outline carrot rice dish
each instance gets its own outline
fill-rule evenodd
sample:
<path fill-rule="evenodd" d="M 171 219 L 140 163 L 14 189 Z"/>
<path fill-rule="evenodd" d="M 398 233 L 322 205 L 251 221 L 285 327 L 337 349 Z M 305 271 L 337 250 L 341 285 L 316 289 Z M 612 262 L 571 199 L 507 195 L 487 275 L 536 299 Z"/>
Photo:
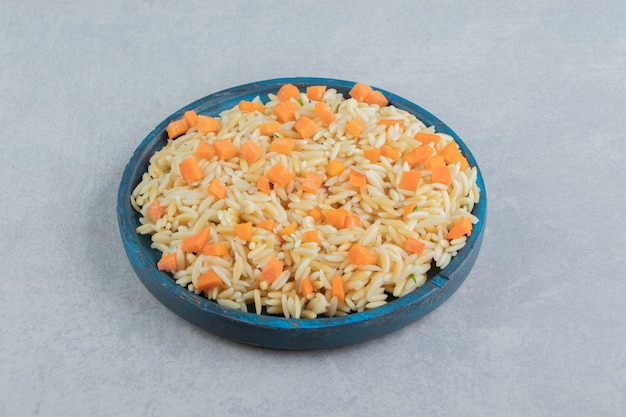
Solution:
<path fill-rule="evenodd" d="M 131 195 L 131 204 L 141 214 L 137 233 L 151 235 L 152 247 L 162 253 L 157 269 L 171 273 L 176 283 L 227 308 L 293 318 L 345 315 L 382 306 L 392 298 L 404 296 L 424 284 L 430 268 L 445 268 L 465 243 L 478 219 L 471 213 L 481 193 L 476 183 L 477 169 L 470 165 L 453 138 L 426 125 L 413 114 L 390 105 L 385 95 L 365 84 L 356 83 L 347 96 L 320 84 L 301 88 L 286 83 L 264 103 L 258 96 L 211 117 L 190 110 L 167 126 L 168 143 L 151 157 L 147 170 Z"/>

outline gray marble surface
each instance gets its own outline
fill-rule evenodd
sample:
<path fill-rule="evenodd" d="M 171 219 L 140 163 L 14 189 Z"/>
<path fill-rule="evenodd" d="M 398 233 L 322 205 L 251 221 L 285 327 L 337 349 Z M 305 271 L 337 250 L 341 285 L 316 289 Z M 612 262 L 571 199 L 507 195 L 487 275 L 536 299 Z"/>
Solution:
<path fill-rule="evenodd" d="M 626 112 L 626 5 L 622 1 L 336 2 L 148 1 L 54 2 L 3 0 L 0 16 L 0 174 L 5 179 L 1 193 L 0 416 L 235 416 L 282 415 L 305 416 L 623 416 L 626 412 L 626 235 L 624 183 Z M 362 81 L 396 93 L 425 107 L 450 125 L 472 150 L 485 175 L 489 200 L 489 218 L 482 253 L 466 282 L 450 300 L 425 318 L 380 340 L 335 350 L 304 352 L 269 351 L 223 340 L 185 322 L 154 299 L 135 277 L 122 248 L 116 221 L 116 193 L 124 166 L 142 139 L 167 116 L 192 101 L 216 91 L 252 81 L 287 76 L 317 76 Z"/>

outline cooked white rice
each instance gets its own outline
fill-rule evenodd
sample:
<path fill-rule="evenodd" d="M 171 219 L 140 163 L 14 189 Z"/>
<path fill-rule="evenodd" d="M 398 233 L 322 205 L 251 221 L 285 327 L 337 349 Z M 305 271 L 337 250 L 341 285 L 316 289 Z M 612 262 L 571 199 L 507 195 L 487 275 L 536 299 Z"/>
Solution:
<path fill-rule="evenodd" d="M 335 120 L 328 125 L 315 115 L 315 101 L 309 99 L 305 91 L 290 100 L 297 104 L 295 119 L 305 116 L 316 122 L 317 129 L 312 139 L 303 139 L 293 129 L 294 121 L 283 123 L 278 134 L 261 135 L 258 125 L 277 120 L 271 109 L 280 102 L 276 95 L 270 94 L 265 111 L 242 111 L 236 106 L 219 114 L 219 131 L 202 134 L 194 126 L 153 155 L 147 171 L 131 195 L 132 206 L 141 214 L 138 233 L 151 235 L 153 248 L 166 254 L 175 253 L 177 266 L 172 278 L 179 284 L 228 308 L 300 318 L 343 315 L 379 307 L 385 304 L 390 296 L 402 297 L 425 283 L 432 265 L 443 269 L 465 244 L 466 235 L 449 241 L 445 236 L 459 218 L 468 217 L 474 225 L 478 220 L 471 212 L 481 193 L 476 184 L 477 169 L 471 166 L 462 171 L 458 162 L 448 165 L 451 181 L 448 187 L 431 181 L 432 174 L 423 162 L 410 168 L 402 156 L 423 143 L 413 138 L 417 132 L 437 133 L 413 115 L 390 105 L 382 107 L 346 98 L 334 89 L 327 89 L 322 98 L 329 110 L 335 112 Z M 219 139 L 229 139 L 238 149 L 245 141 L 252 140 L 265 152 L 259 161 L 250 163 L 239 154 L 230 160 L 197 159 L 204 178 L 188 184 L 181 176 L 179 163 L 193 155 L 199 142 L 213 143 Z M 228 255 L 208 256 L 201 253 L 184 253 L 180 247 L 183 239 L 208 228 L 210 233 L 209 243 L 228 242 Z M 321 212 L 342 207 L 359 216 L 362 227 L 338 228 L 322 220 L 316 221 L 308 212 L 316 206 Z M 268 195 L 257 188 L 257 181 L 278 161 L 295 176 L 284 188 L 276 184 Z M 348 251 L 357 241 L 376 255 L 376 264 L 357 266 L 350 262 Z M 285 266 L 283 271 L 272 283 L 263 280 L 262 271 L 273 255 Z M 301 184 L 311 170 L 324 175 L 322 187 L 315 194 L 302 191 Z M 272 152 L 269 145 L 277 137 L 296 138 L 295 149 L 288 155 Z M 415 191 L 398 188 L 402 172 L 410 170 L 421 172 L 421 181 Z M 199 276 L 211 270 L 221 279 L 223 285 L 203 291 L 195 287 Z M 381 156 L 374 163 L 365 157 L 364 149 L 380 149 L 385 143 L 400 153 L 399 158 Z M 228 188 L 226 198 L 217 200 L 206 188 L 215 177 Z M 253 236 L 248 242 L 236 237 L 235 224 L 253 223 Z M 367 186 L 361 189 L 348 182 L 351 168 L 366 175 Z M 346 124 L 357 116 L 366 128 L 356 138 L 346 131 Z M 338 176 L 327 175 L 326 168 L 331 158 L 342 163 L 348 168 Z M 147 207 L 156 199 L 164 209 L 164 214 L 154 223 L 150 218 Z M 439 132 L 439 141 L 430 143 L 436 157 L 453 138 Z M 345 294 L 343 299 L 333 296 L 331 278 L 341 275 Z M 408 253 L 404 247 L 408 237 L 425 243 L 422 253 Z M 319 243 L 305 242 L 304 231 L 318 230 Z M 296 232 L 283 238 L 277 232 L 295 222 Z M 275 220 L 272 232 L 255 227 L 263 220 Z M 307 276 L 314 290 L 305 296 L 300 285 Z M 388 127 L 376 123 L 381 119 L 397 119 L 405 122 Z M 405 216 L 404 208 L 415 202 L 417 207 Z M 262 103 L 258 96 L 253 102 Z"/>

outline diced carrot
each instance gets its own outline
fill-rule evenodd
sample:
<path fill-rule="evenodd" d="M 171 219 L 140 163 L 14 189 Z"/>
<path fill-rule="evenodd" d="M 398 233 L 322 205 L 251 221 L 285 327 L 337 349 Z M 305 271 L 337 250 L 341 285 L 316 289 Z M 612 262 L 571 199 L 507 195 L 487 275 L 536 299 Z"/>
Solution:
<path fill-rule="evenodd" d="M 284 137 L 274 139 L 271 143 L 270 148 L 272 152 L 276 152 L 282 154 L 289 155 L 292 151 L 296 143 L 295 139 Z"/>
<path fill-rule="evenodd" d="M 295 233 L 296 227 L 296 223 L 294 222 L 283 228 L 277 234 L 282 237 L 288 236 L 294 233 Z"/>
<path fill-rule="evenodd" d="M 372 105 L 377 105 L 381 107 L 387 106 L 388 102 L 387 98 L 379 91 L 372 91 L 365 97 L 364 101 L 369 104 Z"/>
<path fill-rule="evenodd" d="M 317 126 L 314 121 L 309 118 L 305 116 L 303 116 L 298 119 L 294 125 L 294 130 L 300 134 L 302 138 L 312 138 L 317 130 Z"/>
<path fill-rule="evenodd" d="M 323 121 L 328 125 L 332 123 L 335 119 L 336 117 L 334 113 L 330 111 L 326 108 L 326 104 L 323 102 L 317 102 L 315 105 L 315 114 Z"/>
<path fill-rule="evenodd" d="M 447 235 L 446 234 L 446 239 L 451 240 L 456 239 L 464 235 L 470 235 L 473 227 L 471 221 L 468 217 L 462 216 L 454 225 L 449 231 Z"/>
<path fill-rule="evenodd" d="M 369 250 L 358 243 L 355 243 L 348 252 L 348 257 L 351 263 L 356 266 L 371 265 L 376 264 L 377 260 L 376 255 Z"/>
<path fill-rule="evenodd" d="M 413 149 L 404 156 L 404 160 L 411 166 L 413 166 L 424 162 L 433 154 L 434 150 L 431 146 L 427 145 L 422 145 Z"/>
<path fill-rule="evenodd" d="M 404 125 L 405 120 L 403 119 L 379 119 L 377 122 L 378 125 L 384 125 L 388 130 L 388 128 L 397 124 L 400 126 Z"/>
<path fill-rule="evenodd" d="M 381 149 L 372 149 L 368 150 L 365 150 L 364 153 L 365 157 L 373 163 L 377 162 L 381 154 Z"/>
<path fill-rule="evenodd" d="M 307 214 L 313 218 L 315 222 L 319 222 L 322 218 L 322 213 L 318 207 L 313 207 Z"/>
<path fill-rule="evenodd" d="M 328 209 L 324 211 L 325 218 L 327 223 L 333 226 L 337 229 L 341 229 L 345 227 L 346 219 L 350 213 L 344 208 L 337 209 Z"/>
<path fill-rule="evenodd" d="M 307 176 L 301 186 L 301 189 L 306 192 L 312 193 L 316 193 L 321 186 L 324 178 L 323 174 L 311 170 Z"/>
<path fill-rule="evenodd" d="M 326 86 L 322 85 L 317 85 L 315 86 L 311 86 L 307 87 L 306 94 L 307 92 L 307 97 L 312 100 L 321 100 L 327 88 Z"/>
<path fill-rule="evenodd" d="M 450 142 L 443 149 L 441 154 L 443 155 L 444 159 L 447 164 L 454 164 L 460 161 L 460 166 L 461 170 L 464 170 L 470 166 L 467 160 L 462 154 L 455 142 Z"/>
<path fill-rule="evenodd" d="M 336 118 L 335 114 L 328 110 L 319 115 L 319 116 L 322 121 L 328 125 L 329 125 L 334 122 Z"/>
<path fill-rule="evenodd" d="M 159 199 L 155 199 L 148 207 L 148 215 L 150 219 L 153 223 L 155 223 L 163 216 L 165 212 L 165 208 L 161 206 L 160 201 Z"/>
<path fill-rule="evenodd" d="M 346 217 L 344 221 L 344 227 L 351 230 L 355 228 L 360 228 L 362 227 L 362 223 L 360 217 L 355 213 L 349 213 Z"/>
<path fill-rule="evenodd" d="M 267 264 L 262 271 L 262 278 L 269 283 L 271 283 L 279 277 L 283 271 L 283 264 L 273 255 L 270 260 Z"/>
<path fill-rule="evenodd" d="M 446 165 L 443 155 L 436 155 L 426 161 L 426 168 L 429 170 L 434 171 L 435 169 Z"/>
<path fill-rule="evenodd" d="M 197 115 L 197 121 L 196 126 L 198 131 L 204 134 L 211 132 L 217 132 L 219 128 L 219 119 L 203 115 Z"/>
<path fill-rule="evenodd" d="M 221 243 L 209 244 L 205 245 L 202 251 L 202 254 L 208 256 L 224 256 L 228 254 L 229 250 L 227 242 L 219 242 Z"/>
<path fill-rule="evenodd" d="M 291 84 L 283 84 L 277 93 L 277 97 L 280 101 L 284 101 L 288 100 L 292 98 L 296 98 L 299 96 L 300 92 L 298 88 L 295 85 Z"/>
<path fill-rule="evenodd" d="M 371 87 L 369 85 L 362 83 L 356 83 L 353 87 L 349 92 L 349 95 L 356 100 L 361 102 L 364 101 L 367 96 L 373 91 Z"/>
<path fill-rule="evenodd" d="M 303 237 L 304 241 L 308 243 L 309 242 L 319 243 L 319 237 L 318 230 L 314 229 L 307 231 L 303 233 Z"/>
<path fill-rule="evenodd" d="M 329 176 L 335 176 L 341 174 L 347 167 L 340 162 L 339 162 L 335 160 L 330 160 L 327 165 L 326 167 L 326 171 Z"/>
<path fill-rule="evenodd" d="M 194 154 L 196 158 L 205 159 L 211 159 L 215 154 L 215 153 L 212 146 L 208 143 L 203 141 L 200 141 L 197 146 Z"/>
<path fill-rule="evenodd" d="M 269 135 L 278 131 L 282 128 L 279 122 L 275 121 L 272 122 L 264 123 L 259 125 L 260 133 L 262 135 Z"/>
<path fill-rule="evenodd" d="M 459 152 L 459 154 L 457 156 L 458 162 L 460 162 L 460 168 L 463 172 L 465 170 L 469 167 L 469 163 L 465 157 Z M 456 163 L 457 161 L 453 162 Z"/>
<path fill-rule="evenodd" d="M 195 286 L 197 289 L 205 291 L 219 286 L 224 284 L 221 279 L 213 270 L 209 270 L 209 271 L 199 276 Z"/>
<path fill-rule="evenodd" d="M 346 130 L 351 134 L 356 137 L 363 131 L 365 127 L 363 123 L 359 118 L 356 117 L 346 124 Z"/>
<path fill-rule="evenodd" d="M 247 222 L 245 223 L 240 223 L 235 225 L 236 233 L 237 237 L 245 241 L 249 241 L 251 239 L 252 235 L 252 224 L 251 222 Z"/>
<path fill-rule="evenodd" d="M 410 237 L 406 240 L 404 249 L 408 252 L 416 253 L 417 254 L 421 254 L 423 251 L 425 247 L 425 243 Z"/>
<path fill-rule="evenodd" d="M 416 202 L 411 202 L 405 206 L 403 212 L 403 220 L 408 220 L 408 215 L 415 211 L 417 204 Z"/>
<path fill-rule="evenodd" d="M 331 285 L 332 291 L 331 289 L 332 296 L 337 298 L 338 301 L 343 301 L 345 297 L 345 295 L 342 277 L 340 276 L 336 276 L 331 279 Z"/>
<path fill-rule="evenodd" d="M 294 175 L 285 167 L 281 163 L 277 163 L 268 170 L 267 175 L 268 179 L 274 183 L 279 185 L 284 188 L 293 179 Z"/>
<path fill-rule="evenodd" d="M 393 160 L 397 159 L 399 156 L 399 152 L 393 148 L 389 145 L 386 144 L 381 147 L 381 154 L 386 157 Z"/>
<path fill-rule="evenodd" d="M 259 103 L 243 100 L 239 102 L 238 106 L 239 110 L 244 111 L 248 111 L 252 112 L 257 111 L 263 113 L 264 113 L 266 109 L 265 105 Z"/>
<path fill-rule="evenodd" d="M 264 229 L 268 231 L 273 232 L 274 224 L 275 224 L 274 220 L 266 220 L 259 223 L 258 223 L 256 227 Z"/>
<path fill-rule="evenodd" d="M 323 102 L 318 102 L 314 104 L 315 113 L 318 117 L 323 113 L 329 111 L 327 110 L 325 102 L 321 101 Z"/>
<path fill-rule="evenodd" d="M 349 183 L 354 186 L 357 187 L 365 187 L 367 184 L 367 179 L 365 175 L 361 173 L 351 169 L 349 179 Z"/>
<path fill-rule="evenodd" d="M 308 295 L 313 292 L 313 288 L 312 283 L 310 279 L 310 277 L 306 277 L 302 279 L 301 284 L 301 294 L 306 297 Z"/>
<path fill-rule="evenodd" d="M 189 183 L 199 180 L 203 178 L 203 173 L 198 164 L 198 162 L 194 155 L 180 162 L 179 167 L 181 175 L 186 182 Z"/>
<path fill-rule="evenodd" d="M 403 171 L 399 184 L 399 188 L 411 191 L 415 191 L 417 188 L 421 179 L 421 173 L 414 171 Z"/>
<path fill-rule="evenodd" d="M 295 115 L 295 111 L 297 110 L 297 104 L 291 101 L 284 101 L 275 105 L 272 110 L 273 112 L 281 123 L 285 123 L 290 121 L 294 119 Z"/>
<path fill-rule="evenodd" d="M 183 118 L 189 128 L 194 127 L 196 124 L 198 117 L 197 113 L 193 110 L 189 110 L 184 113 Z"/>
<path fill-rule="evenodd" d="M 440 136 L 436 134 L 424 132 L 418 132 L 414 135 L 414 139 L 421 141 L 423 144 L 427 144 L 432 142 L 436 143 L 440 140 Z"/>
<path fill-rule="evenodd" d="M 177 270 L 177 263 L 176 256 L 177 258 L 176 251 L 172 253 L 168 254 L 163 253 L 160 259 L 157 264 L 158 269 L 161 271 L 168 271 L 173 272 Z"/>
<path fill-rule="evenodd" d="M 237 152 L 237 148 L 231 141 L 227 139 L 219 140 L 214 141 L 213 145 L 215 149 L 216 154 L 220 160 L 229 160 L 236 156 Z"/>
<path fill-rule="evenodd" d="M 261 191 L 269 195 L 273 187 L 268 178 L 264 177 L 265 176 L 260 176 L 257 182 L 257 188 Z"/>
<path fill-rule="evenodd" d="M 178 137 L 186 133 L 189 127 L 184 119 L 179 119 L 170 122 L 166 128 L 166 130 L 169 139 L 173 139 Z"/>
<path fill-rule="evenodd" d="M 435 169 L 432 174 L 431 182 L 435 183 L 439 183 L 444 185 L 448 188 L 451 184 L 451 176 L 448 167 L 444 165 Z"/>
<path fill-rule="evenodd" d="M 240 152 L 243 158 L 247 160 L 249 163 L 253 163 L 259 160 L 263 154 L 263 150 L 252 140 L 248 140 L 240 146 Z"/>
<path fill-rule="evenodd" d="M 446 162 L 447 163 L 451 163 L 457 151 L 457 147 L 455 143 L 453 142 L 449 142 L 443 149 L 441 152 Z"/>
<path fill-rule="evenodd" d="M 214 178 L 210 183 L 207 189 L 208 192 L 214 196 L 216 200 L 220 200 L 225 198 L 227 193 L 227 189 L 226 188 L 218 178 Z"/>
<path fill-rule="evenodd" d="M 184 238 L 181 244 L 181 250 L 184 252 L 191 252 L 200 253 L 209 240 L 210 234 L 210 228 L 206 228 L 195 234 L 188 237 Z"/>

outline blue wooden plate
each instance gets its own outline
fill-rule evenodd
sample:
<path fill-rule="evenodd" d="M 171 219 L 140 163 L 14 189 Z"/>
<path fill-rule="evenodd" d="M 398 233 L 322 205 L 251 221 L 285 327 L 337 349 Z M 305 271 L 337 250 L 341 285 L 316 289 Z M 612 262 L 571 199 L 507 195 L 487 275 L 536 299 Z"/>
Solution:
<path fill-rule="evenodd" d="M 157 269 L 160 252 L 150 247 L 150 236 L 137 234 L 135 230 L 139 223 L 139 215 L 130 205 L 130 195 L 146 170 L 151 156 L 167 143 L 165 128 L 170 121 L 181 118 L 185 111 L 194 110 L 199 114 L 217 116 L 221 111 L 234 107 L 242 100 L 251 100 L 258 95 L 265 102 L 269 93 L 276 93 L 284 83 L 294 84 L 302 90 L 311 85 L 324 85 L 337 90 L 346 97 L 355 82 L 322 78 L 281 78 L 256 82 L 231 88 L 209 95 L 182 108 L 159 124 L 141 143 L 132 156 L 124 171 L 118 193 L 117 215 L 120 232 L 128 258 L 136 274 L 148 290 L 165 306 L 188 321 L 222 337 L 248 344 L 277 349 L 301 350 L 331 348 L 364 342 L 390 333 L 419 319 L 439 306 L 455 292 L 467 277 L 477 258 L 482 242 L 485 227 L 487 203 L 484 181 L 477 164 L 469 149 L 447 125 L 423 108 L 392 93 L 379 89 L 388 99 L 390 104 L 414 114 L 427 125 L 433 125 L 437 131 L 453 136 L 470 165 L 478 168 L 477 184 L 481 191 L 480 202 L 474 206 L 473 214 L 480 219 L 464 247 L 443 270 L 432 269 L 426 283 L 411 293 L 374 309 L 341 317 L 328 317 L 312 319 L 294 319 L 236 311 L 221 306 L 176 284 L 170 275 Z"/>

